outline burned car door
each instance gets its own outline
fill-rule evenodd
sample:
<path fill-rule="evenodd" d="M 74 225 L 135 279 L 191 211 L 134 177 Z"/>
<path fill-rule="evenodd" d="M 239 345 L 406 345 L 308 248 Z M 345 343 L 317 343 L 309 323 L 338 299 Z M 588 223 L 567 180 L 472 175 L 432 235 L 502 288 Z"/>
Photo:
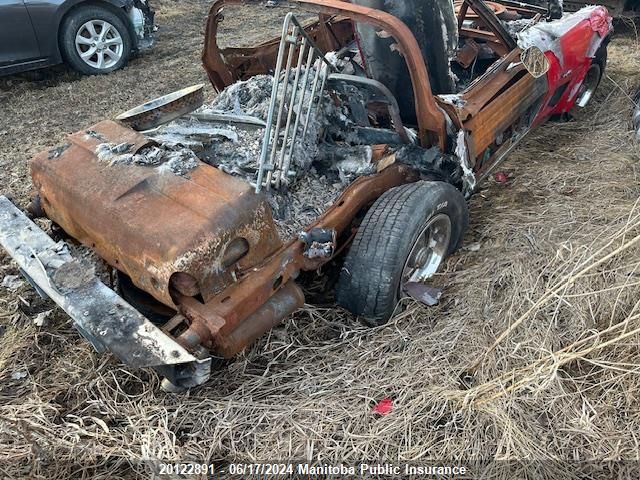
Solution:
<path fill-rule="evenodd" d="M 520 16 L 517 30 L 507 22 L 500 22 L 494 12 L 481 0 L 464 0 L 459 14 L 460 38 L 463 48 L 459 49 L 458 62 L 465 65 L 474 64 L 478 53 L 491 49 L 496 58 L 477 79 L 472 75 L 467 79 L 470 83 L 459 94 L 439 96 L 443 107 L 454 113 L 463 125 L 456 153 L 464 156 L 475 172 L 477 181 L 482 181 L 490 172 L 527 133 L 553 115 L 569 113 L 575 105 L 585 106 L 598 85 L 606 63 L 606 45 L 612 28 L 611 19 L 605 8 L 598 6 L 588 7 L 557 20 L 544 19 L 548 12 L 531 5 L 508 3 L 508 13 Z M 468 8 L 478 14 L 480 26 L 466 25 L 465 15 Z"/>
<path fill-rule="evenodd" d="M 483 66 L 484 72 L 476 78 L 470 77 L 468 86 L 459 94 L 439 97 L 454 106 L 462 124 L 465 138 L 459 141 L 477 175 L 486 171 L 497 157 L 496 153 L 502 151 L 505 146 L 521 138 L 531 127 L 548 88 L 546 75 L 533 76 L 527 70 L 521 59 L 522 50 L 518 46 L 515 39 L 504 28 L 501 22 L 492 10 L 483 2 L 476 0 L 468 0 L 463 3 L 459 13 L 460 41 L 464 46 L 473 45 L 477 52 L 473 62 L 483 54 L 487 64 Z M 475 15 L 474 23 L 467 23 L 466 15 L 472 8 Z M 522 14 L 536 14 L 520 8 Z"/>
<path fill-rule="evenodd" d="M 529 74 L 520 61 L 520 50 L 514 50 L 493 64 L 491 69 L 465 92 L 465 98 L 469 100 L 465 107 L 468 116 L 464 122 L 464 128 L 468 133 L 468 146 L 471 158 L 476 158 L 475 170 L 482 172 L 495 150 L 500 147 L 507 137 L 520 135 L 529 130 L 538 111 L 541 101 L 548 89 L 546 75 L 535 78 Z"/>
<path fill-rule="evenodd" d="M 30 17 L 23 0 L 0 0 L 0 68 L 13 64 L 38 59 L 40 54 L 36 36 L 31 21 Z"/>

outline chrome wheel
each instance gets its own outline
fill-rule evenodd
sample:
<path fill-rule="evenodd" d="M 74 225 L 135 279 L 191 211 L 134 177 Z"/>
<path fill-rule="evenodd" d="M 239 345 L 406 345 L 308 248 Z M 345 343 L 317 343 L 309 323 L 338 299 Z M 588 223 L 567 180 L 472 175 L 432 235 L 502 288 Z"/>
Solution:
<path fill-rule="evenodd" d="M 409 282 L 424 282 L 435 274 L 446 256 L 450 247 L 451 233 L 451 220 L 446 214 L 438 214 L 430 219 L 422 230 L 413 246 L 404 266 L 402 274 L 402 279 L 400 287 L 402 289 L 403 285 Z"/>
<path fill-rule="evenodd" d="M 600 65 L 596 63 L 592 63 L 580 87 L 576 102 L 579 107 L 586 107 L 593 95 L 599 83 L 601 75 L 601 69 Z"/>
<path fill-rule="evenodd" d="M 75 46 L 78 54 L 82 60 L 88 65 L 97 69 L 106 69 L 112 67 L 120 61 L 124 53 L 124 43 L 122 37 L 116 28 L 108 22 L 103 20 L 90 20 L 82 25 L 77 32 L 75 39 Z"/>

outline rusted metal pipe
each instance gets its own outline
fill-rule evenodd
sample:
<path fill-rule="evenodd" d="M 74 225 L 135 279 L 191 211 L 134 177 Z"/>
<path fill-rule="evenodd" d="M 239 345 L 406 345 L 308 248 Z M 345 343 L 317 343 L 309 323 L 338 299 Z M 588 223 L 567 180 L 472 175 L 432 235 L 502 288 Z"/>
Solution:
<path fill-rule="evenodd" d="M 304 294 L 298 285 L 293 281 L 289 281 L 260 308 L 237 326 L 232 332 L 225 336 L 218 335 L 215 342 L 215 349 L 217 353 L 227 358 L 231 358 L 264 334 L 279 324 L 289 315 L 299 308 L 304 305 Z"/>
<path fill-rule="evenodd" d="M 212 346 L 212 339 L 217 336 L 219 331 L 225 324 L 225 320 L 207 307 L 207 305 L 199 302 L 196 298 L 185 296 L 174 290 L 173 295 L 178 305 L 178 309 L 182 315 L 187 318 L 190 324 L 189 328 L 178 337 L 180 342 L 184 341 L 187 346 L 192 347 L 201 344 L 208 348 Z"/>
<path fill-rule="evenodd" d="M 200 323 L 194 322 L 189 328 L 176 337 L 176 341 L 188 350 L 193 351 L 197 346 L 202 344 L 204 339 L 208 334 L 205 327 Z"/>

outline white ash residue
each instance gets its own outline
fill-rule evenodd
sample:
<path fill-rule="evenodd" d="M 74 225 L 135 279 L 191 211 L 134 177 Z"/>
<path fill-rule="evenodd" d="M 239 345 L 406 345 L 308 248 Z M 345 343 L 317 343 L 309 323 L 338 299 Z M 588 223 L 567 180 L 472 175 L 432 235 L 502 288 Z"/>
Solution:
<path fill-rule="evenodd" d="M 185 156 L 184 151 L 177 152 L 174 152 L 166 157 L 166 160 L 159 165 L 156 169 L 159 173 L 174 173 L 172 174 L 183 176 L 187 174 L 192 170 L 197 167 L 199 162 L 196 156 L 191 152 L 190 152 L 192 156 Z"/>
<path fill-rule="evenodd" d="M 522 18 L 524 19 L 520 19 L 509 21 L 503 21 L 501 22 L 509 34 L 515 39 L 517 39 L 517 34 L 522 31 L 528 28 L 535 23 L 532 19 Z"/>
<path fill-rule="evenodd" d="M 172 173 L 178 175 L 185 175 L 198 166 L 199 162 L 198 158 L 192 150 L 177 144 L 173 145 L 167 143 L 143 148 L 136 153 L 131 153 L 134 145 L 126 143 L 117 144 L 113 143 L 102 143 L 97 146 L 95 152 L 99 160 L 109 163 L 109 165 L 135 165 L 149 167 L 155 167 L 159 173 Z"/>
<path fill-rule="evenodd" d="M 367 161 L 371 157 L 364 157 L 347 159 L 336 164 L 341 182 L 347 184 L 359 177 L 365 175 L 370 175 L 376 172 L 375 166 Z"/>
<path fill-rule="evenodd" d="M 185 139 L 189 139 L 196 149 L 198 148 L 198 143 L 208 142 L 216 140 L 228 140 L 238 143 L 238 136 L 234 128 L 218 128 L 205 124 L 190 122 L 177 121 L 159 129 L 158 133 L 149 136 L 159 143 L 174 146 L 182 145 L 186 146 L 184 143 Z"/>
<path fill-rule="evenodd" d="M 249 182 L 254 182 L 256 178 L 264 130 L 260 128 L 249 130 L 243 128 L 229 127 L 235 129 L 237 134 L 238 139 L 236 142 L 226 141 L 218 142 L 204 152 L 204 161 L 218 168 L 226 173 L 244 178 Z"/>
<path fill-rule="evenodd" d="M 307 171 L 317 153 L 319 141 L 327 128 L 339 128 L 335 120 L 336 115 L 342 115 L 325 94 L 320 100 L 311 101 L 313 83 L 309 80 L 304 90 L 302 81 L 306 71 L 302 68 L 299 81 L 289 137 L 291 141 L 296 116 L 300 115 L 296 137 L 292 150 L 292 168 L 296 173 Z M 228 87 L 218 95 L 210 105 L 199 110 L 203 113 L 222 113 L 254 117 L 262 121 L 266 121 L 270 105 L 274 77 L 266 75 L 258 75 L 247 80 L 238 82 Z M 238 155 L 223 148 L 215 152 L 218 158 L 214 160 L 222 170 L 230 172 L 239 169 L 243 171 L 257 171 L 264 133 L 262 127 L 247 133 L 240 143 L 247 142 L 251 147 Z M 289 102 L 294 92 L 295 72 L 291 71 L 289 76 L 283 111 L 280 120 L 280 134 L 284 130 L 288 113 Z M 277 145 L 276 162 L 283 147 L 288 154 L 291 144 L 283 145 L 280 137 L 274 141 Z M 303 139 L 304 120 L 310 112 L 308 128 Z M 282 100 L 284 90 L 282 84 L 278 91 L 278 101 Z M 316 69 L 312 67 L 309 72 L 310 80 L 314 77 Z M 274 123 L 278 117 L 278 107 L 274 114 Z"/>
<path fill-rule="evenodd" d="M 119 163 L 120 157 L 126 154 L 131 151 L 133 145 L 128 143 L 122 143 L 118 144 L 112 143 L 100 143 L 96 148 L 96 154 L 99 160 L 109 162 L 114 164 Z"/>
<path fill-rule="evenodd" d="M 376 173 L 371 161 L 371 149 L 367 144 L 376 143 L 365 139 L 365 145 L 355 132 L 352 109 L 360 111 L 359 124 L 367 120 L 363 94 L 354 87 L 333 88 L 331 96 L 326 91 L 321 99 L 310 103 L 312 85 L 309 81 L 303 107 L 294 107 L 296 114 L 302 113 L 294 145 L 292 162 L 286 181 L 279 189 L 263 190 L 272 208 L 274 219 L 281 238 L 286 241 L 305 229 L 323 213 L 356 177 Z M 252 184 L 256 181 L 264 134 L 264 126 L 270 105 L 273 82 L 273 76 L 262 75 L 231 85 L 219 94 L 212 103 L 148 133 L 148 137 L 160 145 L 132 154 L 132 146 L 127 144 L 101 144 L 95 152 L 101 160 L 113 164 L 131 164 L 149 166 L 179 174 L 187 172 L 201 161 Z M 311 111 L 309 127 L 305 139 L 301 136 L 308 107 Z M 283 141 L 279 136 L 277 143 L 275 162 L 278 163 Z M 286 100 L 280 125 L 283 129 L 286 123 L 288 103 Z M 287 99 L 290 98 L 295 73 L 290 75 Z"/>
<path fill-rule="evenodd" d="M 249 182 L 255 181 L 263 134 L 263 128 L 252 126 L 243 127 L 219 122 L 203 122 L 193 117 L 186 117 L 175 121 L 159 129 L 148 137 L 168 148 L 178 150 L 186 148 L 195 153 L 200 160 L 218 168 L 226 173 L 242 177 Z"/>
<path fill-rule="evenodd" d="M 245 81 L 240 81 L 233 84 L 223 90 L 215 99 L 210 106 L 202 109 L 203 112 L 212 111 L 226 113 L 242 114 L 256 117 L 262 120 L 266 120 L 269 108 L 273 82 L 273 77 L 268 75 L 257 75 Z"/>
<path fill-rule="evenodd" d="M 360 146 L 342 147 L 334 147 L 330 149 L 326 149 L 323 153 L 321 160 L 328 170 L 337 172 L 338 178 L 343 184 L 348 185 L 359 176 L 370 175 L 376 173 L 375 165 L 372 162 L 372 148 L 368 145 L 358 145 Z"/>
<path fill-rule="evenodd" d="M 371 147 L 364 145 L 349 146 L 354 141 L 347 101 L 331 102 L 326 94 L 319 109 L 317 102 L 313 104 L 309 129 L 305 140 L 301 141 L 302 121 L 294 147 L 291 168 L 286 184 L 279 189 L 263 190 L 268 198 L 280 236 L 284 240 L 294 237 L 322 214 L 351 182 L 359 176 L 376 173 L 371 161 Z M 250 183 L 255 183 L 258 169 L 265 128 L 257 124 L 266 120 L 270 102 L 273 77 L 262 75 L 232 85 L 219 94 L 211 104 L 164 126 L 149 134 L 150 138 L 162 144 L 164 148 L 173 150 L 188 149 L 196 154 L 200 160 L 231 175 L 239 177 Z M 358 102 L 357 92 L 350 91 L 351 100 Z M 339 145 L 326 143 L 328 138 Z M 282 122 L 287 122 L 285 110 Z M 310 99 L 310 91 L 305 97 Z"/>

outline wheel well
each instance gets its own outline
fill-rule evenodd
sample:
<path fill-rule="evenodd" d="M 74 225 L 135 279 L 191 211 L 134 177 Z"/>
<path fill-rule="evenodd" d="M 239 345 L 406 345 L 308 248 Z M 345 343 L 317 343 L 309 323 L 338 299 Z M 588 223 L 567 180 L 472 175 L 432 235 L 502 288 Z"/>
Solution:
<path fill-rule="evenodd" d="M 133 49 L 137 49 L 137 36 L 129 19 L 125 10 L 128 4 L 123 4 L 122 6 L 118 6 L 108 1 L 94 0 L 88 1 L 81 1 L 70 7 L 63 15 L 58 24 L 57 39 L 58 50 L 61 55 L 62 50 L 61 46 L 62 36 L 62 30 L 61 28 L 64 23 L 71 14 L 79 9 L 87 7 L 97 7 L 105 9 L 118 16 L 124 23 L 130 35 Z"/>

